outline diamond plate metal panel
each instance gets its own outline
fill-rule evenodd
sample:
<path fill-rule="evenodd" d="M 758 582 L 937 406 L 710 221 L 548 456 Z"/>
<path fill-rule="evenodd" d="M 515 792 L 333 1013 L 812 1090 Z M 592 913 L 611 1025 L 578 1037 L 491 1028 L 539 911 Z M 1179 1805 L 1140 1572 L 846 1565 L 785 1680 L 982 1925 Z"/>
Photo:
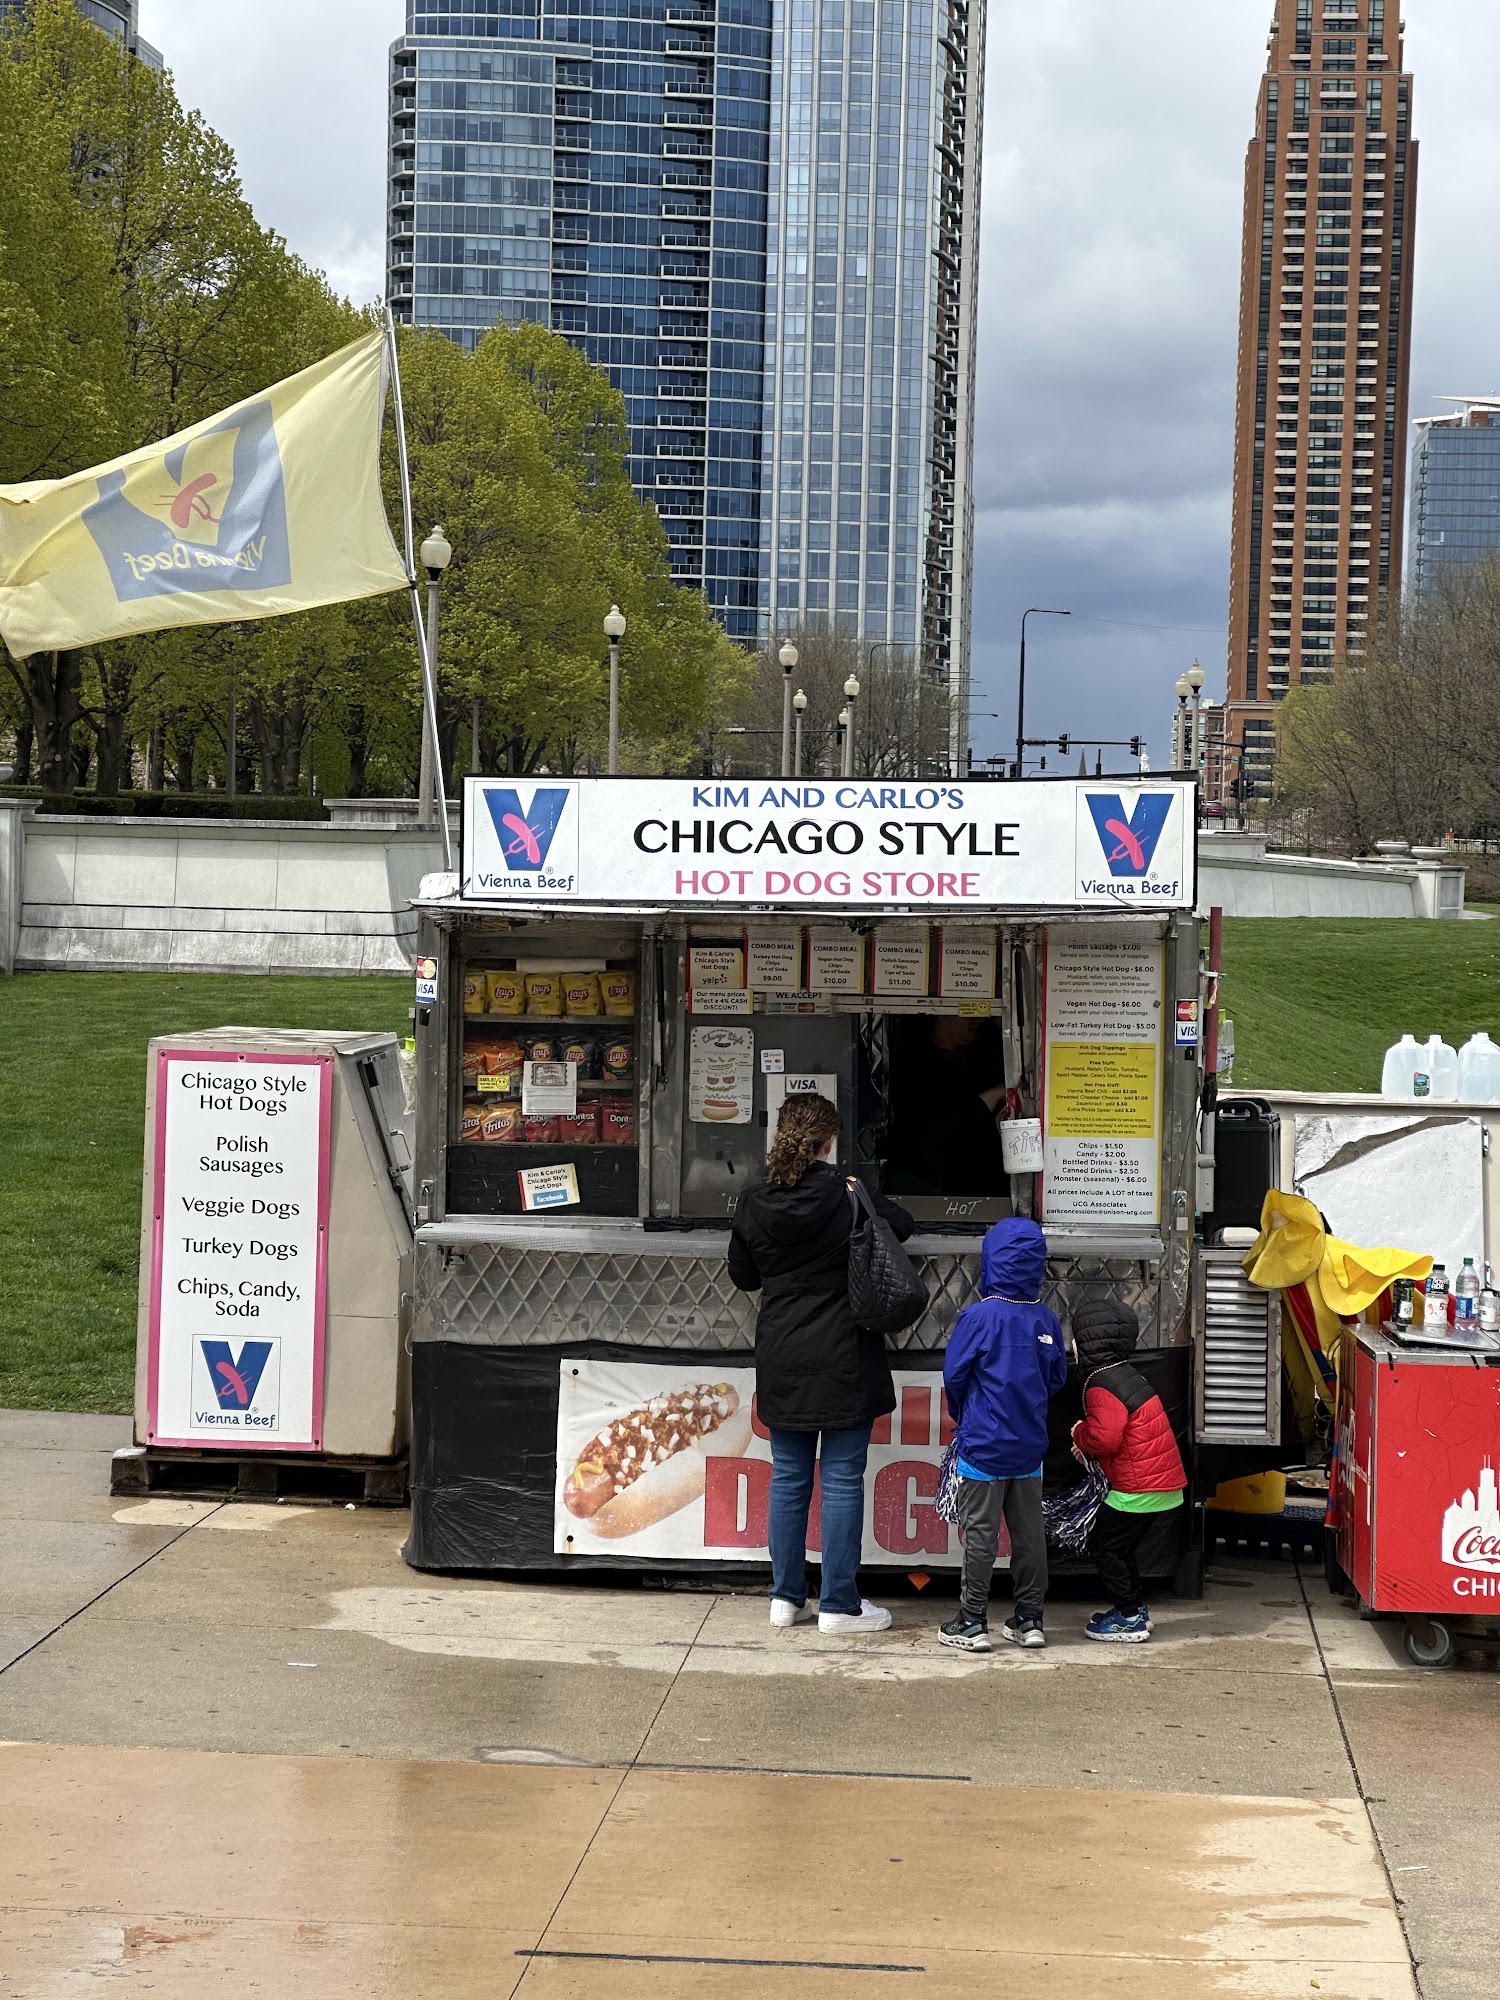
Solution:
<path fill-rule="evenodd" d="M 653 1347 L 748 1351 L 753 1345 L 757 1297 L 736 1290 L 722 1261 L 666 1250 L 643 1253 L 520 1250 L 479 1242 L 460 1249 L 418 1244 L 414 1339 L 486 1345 L 544 1346 L 598 1340 Z M 1157 1277 L 1135 1261 L 1081 1258 L 1050 1266 L 1044 1295 L 1061 1317 L 1083 1296 L 1117 1295 L 1139 1311 L 1144 1345 L 1159 1343 Z M 940 1351 L 959 1312 L 978 1295 L 978 1257 L 956 1252 L 916 1258 L 931 1299 L 924 1317 L 889 1343 L 898 1351 Z"/>

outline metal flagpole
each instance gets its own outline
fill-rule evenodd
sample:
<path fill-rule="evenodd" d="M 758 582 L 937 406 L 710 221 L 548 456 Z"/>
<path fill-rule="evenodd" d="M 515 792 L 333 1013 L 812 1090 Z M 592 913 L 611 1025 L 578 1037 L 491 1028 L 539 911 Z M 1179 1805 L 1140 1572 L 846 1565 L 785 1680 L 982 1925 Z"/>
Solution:
<path fill-rule="evenodd" d="M 387 347 L 394 395 L 407 573 L 423 674 L 426 729 L 431 755 L 445 867 L 451 873 L 453 862 L 438 724 L 435 669 L 429 646 L 416 575 L 412 501 L 408 455 L 404 426 L 404 409 L 399 371 L 395 325 L 389 302 L 385 309 Z"/>

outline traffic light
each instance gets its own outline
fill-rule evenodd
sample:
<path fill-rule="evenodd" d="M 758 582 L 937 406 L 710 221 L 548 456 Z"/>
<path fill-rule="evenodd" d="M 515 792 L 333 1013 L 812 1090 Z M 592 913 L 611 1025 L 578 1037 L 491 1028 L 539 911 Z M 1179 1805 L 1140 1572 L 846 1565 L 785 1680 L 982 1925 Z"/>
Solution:
<path fill-rule="evenodd" d="M 1066 733 L 1059 736 L 1057 740 L 1057 746 L 1060 755 L 1066 756 L 1069 748 L 1070 737 Z"/>
<path fill-rule="evenodd" d="M 1129 750 L 1131 755 L 1138 758 L 1142 755 L 1143 739 L 1139 734 L 1132 736 L 1129 742 Z"/>

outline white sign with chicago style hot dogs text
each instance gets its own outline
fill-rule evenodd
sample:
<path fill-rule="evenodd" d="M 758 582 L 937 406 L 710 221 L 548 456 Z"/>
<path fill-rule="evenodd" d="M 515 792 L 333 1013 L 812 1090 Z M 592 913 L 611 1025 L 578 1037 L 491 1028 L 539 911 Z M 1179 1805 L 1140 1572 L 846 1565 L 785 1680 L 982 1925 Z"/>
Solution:
<path fill-rule="evenodd" d="M 554 1549 L 559 1554 L 724 1562 L 767 1562 L 771 1458 L 769 1438 L 754 1409 L 754 1369 L 685 1356 L 680 1362 L 652 1363 L 563 1358 L 560 1367 Z M 962 1560 L 957 1531 L 937 1515 L 935 1504 L 942 1458 L 951 1434 L 939 1371 L 903 1371 L 896 1375 L 898 1409 L 875 1426 L 866 1474 L 863 1561 L 870 1566 L 917 1568 L 956 1567 Z M 816 1560 L 820 1540 L 816 1489 L 807 1531 L 809 1556 Z M 1008 1545 L 1002 1536 L 1002 1563 L 1008 1563 Z"/>
<path fill-rule="evenodd" d="M 709 910 L 727 905 L 819 909 L 896 907 L 961 914 L 996 907 L 1112 909 L 1134 914 L 1193 908 L 1196 861 L 1194 787 L 1178 780 L 1128 779 L 877 783 L 870 780 L 517 779 L 471 776 L 464 786 L 461 885 L 465 899 L 483 903 L 619 903 Z M 814 989 L 862 991 L 862 967 L 822 965 L 815 958 L 808 975 Z M 756 988 L 742 964 L 714 964 L 695 948 L 702 984 Z"/>

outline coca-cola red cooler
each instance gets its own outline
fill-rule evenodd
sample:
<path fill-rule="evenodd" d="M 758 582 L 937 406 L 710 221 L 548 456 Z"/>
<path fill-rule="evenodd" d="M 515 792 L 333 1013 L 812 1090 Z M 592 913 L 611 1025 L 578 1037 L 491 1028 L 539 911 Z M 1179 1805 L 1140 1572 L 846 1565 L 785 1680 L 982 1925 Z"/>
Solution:
<path fill-rule="evenodd" d="M 1480 1644 L 1488 1635 L 1473 1630 L 1472 1621 L 1500 1620 L 1500 1351 L 1405 1346 L 1385 1331 L 1361 1327 L 1356 1336 L 1354 1362 L 1343 1374 L 1339 1430 L 1337 1535 L 1340 1565 L 1363 1601 L 1374 1610 L 1402 1614 L 1407 1620 L 1406 1650 L 1421 1665 L 1447 1665 L 1455 1652 L 1455 1623 L 1466 1620 L 1465 1644 Z"/>

